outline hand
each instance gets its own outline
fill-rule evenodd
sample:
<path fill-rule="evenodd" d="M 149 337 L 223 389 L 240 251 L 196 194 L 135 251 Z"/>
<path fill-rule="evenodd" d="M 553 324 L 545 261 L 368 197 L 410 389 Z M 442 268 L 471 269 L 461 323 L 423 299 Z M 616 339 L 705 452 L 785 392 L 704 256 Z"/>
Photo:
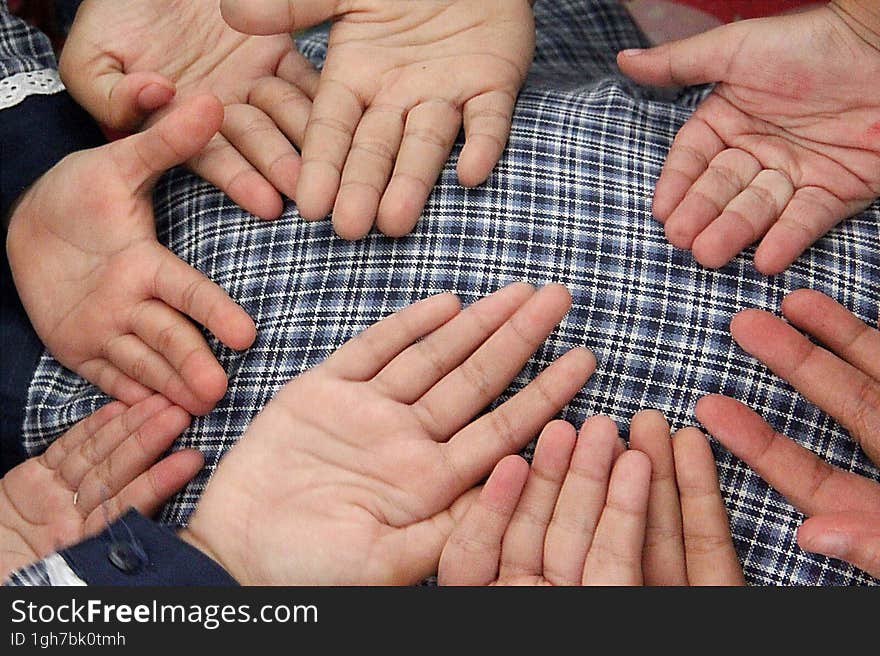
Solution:
<path fill-rule="evenodd" d="M 788 321 L 830 349 L 822 348 L 781 320 L 761 310 L 744 310 L 731 322 L 731 332 L 739 344 L 847 428 L 873 462 L 880 464 L 880 334 L 822 293 L 800 289 L 788 295 L 781 306 Z M 876 577 L 880 577 L 880 485 L 875 481 L 831 466 L 806 449 L 778 433 L 752 411 L 733 399 L 715 395 L 702 398 L 695 407 L 698 419 L 732 453 L 743 460 L 790 501 L 801 512 L 811 517 L 798 530 L 798 542 L 802 548 L 851 562 Z"/>
<path fill-rule="evenodd" d="M 333 210 L 333 228 L 343 238 L 356 239 L 367 235 L 374 222 L 385 235 L 403 236 L 412 230 L 464 123 L 465 143 L 458 162 L 458 178 L 463 185 L 476 186 L 486 179 L 506 146 L 515 100 L 531 63 L 534 47 L 534 20 L 528 0 L 389 0 L 379 3 L 368 0 L 222 0 L 220 9 L 231 26 L 246 33 L 267 34 L 302 28 L 333 18 L 328 51 L 302 147 L 302 168 L 295 195 L 301 216 L 317 221 Z"/>
<path fill-rule="evenodd" d="M 79 10 L 60 60 L 60 73 L 71 94 L 99 121 L 116 129 L 133 130 L 154 110 L 162 108 L 147 120 L 150 125 L 185 100 L 208 92 L 218 97 L 226 107 L 222 128 L 201 152 L 188 154 L 188 164 L 194 171 L 224 191 L 245 210 L 264 218 L 276 218 L 284 208 L 279 192 L 293 198 L 301 160 L 293 145 L 301 143 L 319 73 L 296 51 L 291 36 L 250 37 L 231 30 L 220 16 L 217 0 L 85 0 Z"/>
<path fill-rule="evenodd" d="M 132 406 L 157 391 L 192 414 L 206 414 L 226 391 L 226 375 L 189 317 L 199 322 L 231 348 L 244 349 L 254 340 L 255 326 L 247 314 L 230 299 L 222 289 L 156 242 L 151 191 L 160 173 L 199 152 L 221 124 L 222 108 L 215 98 L 203 97 L 190 101 L 145 132 L 102 147 L 69 155 L 42 177 L 23 196 L 11 218 L 6 247 L 19 295 L 38 335 L 57 360 L 109 394 Z"/>
<path fill-rule="evenodd" d="M 842 220 L 866 208 L 880 193 L 880 100 L 864 91 L 880 86 L 880 14 L 875 18 L 876 30 L 868 30 L 869 20 L 856 20 L 857 0 L 843 0 L 807 13 L 747 21 L 723 26 L 694 37 L 645 51 L 623 51 L 617 58 L 622 71 L 640 82 L 658 85 L 720 82 L 677 134 L 656 187 L 653 210 L 674 247 L 692 250 L 697 261 L 708 267 L 720 268 L 751 243 L 762 240 L 753 258 L 756 269 L 768 275 L 782 272 L 809 246 Z"/>
<path fill-rule="evenodd" d="M 715 470 L 714 458 L 705 438 L 696 428 L 680 429 L 671 441 L 668 423 L 658 411 L 643 411 L 632 418 L 630 451 L 626 450 L 611 419 L 597 415 L 585 422 L 577 439 L 572 425 L 553 421 L 540 435 L 531 468 L 518 455 L 505 458 L 496 467 L 477 500 L 457 526 L 443 552 L 439 568 L 439 583 L 450 585 L 742 585 L 743 575 L 733 544 Z"/>
<path fill-rule="evenodd" d="M 255 419 L 242 438 L 222 460 L 182 537 L 216 559 L 242 584 L 411 584 L 435 571 L 441 550 L 456 520 L 474 496 L 470 491 L 504 455 L 521 449 L 581 387 L 596 366 L 592 354 L 582 348 L 568 352 L 510 400 L 474 421 L 473 417 L 501 393 L 566 312 L 571 300 L 565 288 L 553 284 L 538 291 L 522 283 L 511 285 L 461 311 L 457 298 L 449 294 L 430 297 L 386 318 L 340 348 L 329 359 L 288 383 Z"/>
<path fill-rule="evenodd" d="M 159 459 L 189 423 L 188 414 L 157 394 L 130 408 L 118 402 L 111 403 L 77 424 L 54 442 L 42 455 L 31 458 L 8 472 L 0 481 L 0 580 L 6 579 L 9 573 L 101 530 L 104 526 L 133 507 L 143 514 L 153 514 L 203 467 L 203 457 L 198 451 L 183 450 Z"/>

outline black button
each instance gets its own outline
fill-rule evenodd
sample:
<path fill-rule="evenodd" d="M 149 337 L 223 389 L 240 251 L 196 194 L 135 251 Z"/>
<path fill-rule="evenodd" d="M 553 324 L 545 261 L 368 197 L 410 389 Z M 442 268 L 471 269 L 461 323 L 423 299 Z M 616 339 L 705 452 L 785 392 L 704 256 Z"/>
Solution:
<path fill-rule="evenodd" d="M 111 546 L 108 554 L 108 558 L 112 565 L 124 573 L 131 574 L 137 572 L 143 564 L 143 559 L 136 549 L 128 542 L 115 541 Z"/>

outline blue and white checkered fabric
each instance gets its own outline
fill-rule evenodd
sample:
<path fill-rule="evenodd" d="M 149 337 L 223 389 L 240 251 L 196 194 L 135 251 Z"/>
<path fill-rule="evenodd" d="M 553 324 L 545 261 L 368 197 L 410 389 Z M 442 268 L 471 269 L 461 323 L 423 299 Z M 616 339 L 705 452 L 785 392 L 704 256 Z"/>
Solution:
<path fill-rule="evenodd" d="M 880 204 L 841 225 L 820 241 L 783 274 L 768 278 L 753 270 L 750 250 L 719 271 L 702 269 L 688 253 L 671 248 L 650 212 L 652 191 L 670 142 L 703 94 L 693 89 L 667 101 L 620 78 L 613 59 L 619 49 L 644 45 L 643 39 L 617 0 L 556 0 L 537 3 L 538 43 L 535 65 L 517 106 L 509 147 L 488 182 L 473 190 L 458 186 L 454 170 L 458 147 L 446 167 L 413 235 L 395 240 L 376 234 L 353 244 L 334 237 L 328 222 L 304 223 L 290 203 L 280 221 L 261 222 L 248 215 L 211 186 L 181 169 L 167 175 L 156 194 L 160 238 L 184 259 L 224 286 L 254 317 L 260 330 L 254 347 L 240 354 L 217 348 L 230 377 L 229 393 L 211 415 L 197 419 L 177 444 L 206 452 L 207 470 L 163 511 L 163 522 L 184 523 L 222 454 L 235 443 L 253 416 L 284 382 L 319 362 L 351 336 L 388 313 L 429 294 L 450 290 L 470 302 L 514 280 L 565 283 L 573 293 L 574 307 L 563 323 L 531 360 L 503 398 L 508 398 L 555 358 L 576 345 L 594 350 L 600 366 L 592 379 L 562 414 L 576 424 L 593 413 L 607 413 L 625 428 L 633 412 L 646 408 L 662 409 L 676 427 L 694 423 L 693 404 L 705 393 L 722 392 L 748 403 L 776 427 L 839 467 L 877 479 L 878 472 L 842 428 L 732 343 L 727 326 L 733 313 L 748 306 L 776 311 L 784 293 L 804 286 L 824 291 L 871 323 L 878 315 L 880 259 Z M 737 546 L 749 582 L 760 584 L 868 584 L 874 580 L 848 565 L 798 550 L 794 534 L 803 517 L 738 460 L 716 447 L 720 477 Z M 98 391 L 45 355 L 32 384 L 25 428 L 27 449 L 36 454 L 63 430 L 107 401 Z M 310 34 L 300 46 L 317 63 L 324 57 L 325 37 Z"/>
<path fill-rule="evenodd" d="M 0 0 L 0 80 L 14 75 L 46 69 L 53 69 L 57 67 L 53 50 L 50 41 L 45 35 L 9 13 L 7 0 Z"/>

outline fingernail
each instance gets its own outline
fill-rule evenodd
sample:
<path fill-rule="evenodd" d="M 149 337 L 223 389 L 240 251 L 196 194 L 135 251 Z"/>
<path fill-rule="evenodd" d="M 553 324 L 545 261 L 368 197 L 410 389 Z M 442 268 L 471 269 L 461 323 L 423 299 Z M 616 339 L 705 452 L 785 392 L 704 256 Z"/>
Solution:
<path fill-rule="evenodd" d="M 831 557 L 841 559 L 850 551 L 850 541 L 848 535 L 838 532 L 819 533 L 801 545 L 807 550 Z"/>
<path fill-rule="evenodd" d="M 640 55 L 647 51 L 644 49 L 627 49 L 620 52 L 620 54 L 626 57 L 632 57 Z"/>

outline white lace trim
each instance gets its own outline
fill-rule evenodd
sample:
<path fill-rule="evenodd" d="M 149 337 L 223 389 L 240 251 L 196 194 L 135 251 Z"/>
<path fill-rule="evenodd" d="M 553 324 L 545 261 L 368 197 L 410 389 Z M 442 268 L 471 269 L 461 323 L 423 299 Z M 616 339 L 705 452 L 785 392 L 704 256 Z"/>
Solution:
<path fill-rule="evenodd" d="M 42 69 L 42 70 L 18 73 L 9 77 L 0 80 L 0 110 L 9 108 L 18 104 L 26 98 L 32 95 L 47 95 L 57 93 L 65 88 L 56 70 L 52 69 Z"/>

